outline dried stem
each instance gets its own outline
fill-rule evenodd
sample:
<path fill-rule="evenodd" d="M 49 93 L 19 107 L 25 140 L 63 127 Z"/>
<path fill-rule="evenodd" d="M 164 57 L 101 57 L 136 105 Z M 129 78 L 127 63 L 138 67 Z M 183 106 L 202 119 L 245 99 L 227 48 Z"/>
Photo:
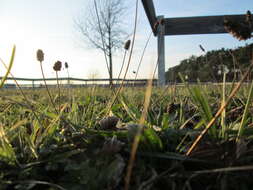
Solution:
<path fill-rule="evenodd" d="M 247 71 L 243 76 L 241 80 L 235 87 L 233 90 L 225 103 L 221 105 L 220 109 L 218 111 L 208 124 L 206 127 L 197 138 L 194 142 L 190 148 L 187 152 L 186 154 L 187 156 L 191 154 L 191 153 L 198 144 L 203 137 L 208 131 L 217 119 L 218 118 L 229 103 L 231 100 L 233 98 L 240 88 L 243 82 L 244 82 L 248 75 L 251 71 L 253 67 L 253 59 L 252 57 L 252 62 L 249 67 Z"/>
<path fill-rule="evenodd" d="M 109 106 L 108 107 L 107 110 L 106 115 L 108 115 L 119 94 L 123 87 L 124 83 L 124 81 L 128 72 L 128 71 L 130 64 L 132 56 L 134 44 L 135 44 L 135 40 L 136 34 L 137 25 L 138 9 L 138 0 L 136 0 L 136 6 L 135 19 L 134 28 L 133 37 L 132 41 L 131 48 L 129 56 L 128 62 L 124 76 L 121 82 L 121 84 L 117 91 L 116 92 L 111 103 L 107 105 Z"/>
<path fill-rule="evenodd" d="M 101 36 L 103 51 L 106 64 L 109 75 L 110 75 L 110 70 L 107 58 L 107 56 L 105 48 L 105 43 L 104 36 L 102 32 L 101 24 L 98 12 L 98 8 L 97 5 L 96 0 L 94 0 L 94 4 L 95 10 L 96 15 L 99 28 L 99 32 Z"/>
<path fill-rule="evenodd" d="M 61 95 L 60 92 L 60 88 L 58 76 L 58 71 L 56 71 L 57 84 L 58 92 L 58 99 L 59 109 L 59 113 L 61 109 L 61 103 L 60 99 Z"/>
<path fill-rule="evenodd" d="M 145 52 L 148 45 L 151 37 L 153 33 L 152 31 L 151 31 L 147 40 L 144 48 L 142 53 L 141 58 L 138 65 L 135 77 L 135 81 L 136 80 L 139 72 L 140 66 L 144 57 Z"/>
<path fill-rule="evenodd" d="M 137 0 L 136 0 L 136 4 L 135 17 L 134 31 L 132 43 L 130 53 L 128 62 L 124 77 L 124 79 L 123 79 L 120 87 L 117 92 L 111 105 L 110 106 L 110 110 L 111 108 L 111 107 L 114 103 L 117 97 L 123 86 L 124 82 L 125 79 L 128 71 L 131 60 L 133 49 L 135 41 L 137 25 L 138 9 L 138 5 L 139 1 Z M 131 155 L 127 170 L 127 173 L 125 179 L 125 184 L 124 189 L 127 190 L 129 189 L 129 186 L 131 178 L 132 170 L 135 158 L 135 154 L 138 146 L 138 136 L 135 137 L 134 143 L 136 147 L 133 146 L 131 153 Z M 148 103 L 149 105 L 149 100 Z"/>
<path fill-rule="evenodd" d="M 24 92 L 21 87 L 18 83 L 13 74 L 11 72 L 8 74 L 10 74 L 18 88 L 25 100 L 27 104 L 32 111 L 34 115 L 41 127 L 43 127 L 42 122 L 41 124 L 40 120 L 33 107 L 30 103 Z M 6 69 L 8 69 L 8 68 L 4 61 L 0 58 L 1 63 L 3 64 Z"/>
<path fill-rule="evenodd" d="M 127 169 L 127 174 L 125 180 L 125 190 L 128 190 L 129 188 L 130 181 L 133 167 L 135 160 L 136 154 L 139 144 L 143 129 L 144 124 L 148 113 L 148 110 L 150 102 L 152 91 L 152 79 L 148 81 L 148 83 L 145 95 L 144 109 L 143 109 L 141 117 L 139 123 L 139 127 L 136 135 L 135 136 L 131 151 L 129 163 Z"/>
<path fill-rule="evenodd" d="M 119 79 L 125 63 L 125 61 L 127 50 L 125 50 L 124 53 L 124 55 L 121 67 L 118 77 L 118 79 Z"/>
<path fill-rule="evenodd" d="M 43 78 L 44 83 L 47 91 L 47 93 L 49 97 L 50 101 L 56 112 L 57 114 L 58 112 L 54 103 L 51 95 L 46 82 L 44 73 L 42 65 L 42 63 L 40 60 L 40 66 Z"/>

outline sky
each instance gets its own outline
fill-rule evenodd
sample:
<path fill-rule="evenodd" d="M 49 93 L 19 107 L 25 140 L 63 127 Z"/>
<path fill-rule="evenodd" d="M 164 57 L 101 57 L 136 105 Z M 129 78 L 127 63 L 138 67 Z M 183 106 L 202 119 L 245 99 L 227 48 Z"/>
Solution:
<path fill-rule="evenodd" d="M 16 54 L 12 73 L 15 77 L 38 78 L 42 77 L 38 61 L 36 59 L 36 51 L 41 48 L 45 54 L 45 59 L 43 66 L 47 77 L 54 77 L 55 73 L 52 68 L 54 63 L 58 60 L 69 63 L 69 72 L 71 77 L 82 78 L 89 78 L 94 74 L 100 78 L 108 78 L 108 74 L 103 54 L 100 50 L 95 49 L 82 41 L 73 22 L 82 15 L 89 0 L 45 0 L 41 1 L 37 0 L 0 0 L 0 56 L 7 64 L 10 58 L 12 48 L 15 43 L 16 47 Z M 247 10 L 252 10 L 252 0 L 214 0 L 210 1 L 196 0 L 187 1 L 183 0 L 172 1 L 168 0 L 153 0 L 157 15 L 163 15 L 166 17 L 178 17 L 233 14 L 245 14 Z M 223 48 L 235 48 L 252 42 L 252 39 L 241 43 L 227 34 L 216 34 L 214 35 L 195 35 L 173 36 L 167 36 L 165 41 L 166 63 L 166 70 L 170 67 L 177 65 L 182 60 L 194 55 L 201 55 L 200 44 L 207 50 L 213 50 Z M 136 71 L 144 46 L 150 33 L 150 27 L 140 0 L 136 40 L 132 60 L 127 78 L 135 78 L 133 71 Z M 156 37 L 152 36 L 143 60 L 138 78 L 149 78 L 155 66 L 157 58 L 157 41 Z M 128 15 L 125 21 L 128 29 L 127 33 L 132 33 L 134 25 L 134 14 L 135 0 L 125 0 L 129 4 Z M 123 56 L 123 51 L 117 51 L 114 57 L 113 74 L 117 78 L 119 71 Z M 0 75 L 1 77 L 6 71 L 0 63 Z M 60 73 L 61 78 L 67 76 L 66 70 Z"/>

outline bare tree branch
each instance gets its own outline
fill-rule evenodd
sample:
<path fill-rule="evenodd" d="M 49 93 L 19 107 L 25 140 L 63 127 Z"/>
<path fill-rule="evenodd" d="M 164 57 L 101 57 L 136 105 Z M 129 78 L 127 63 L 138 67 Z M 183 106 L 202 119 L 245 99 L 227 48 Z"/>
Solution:
<path fill-rule="evenodd" d="M 96 9 L 92 6 L 86 8 L 86 12 L 88 13 L 85 17 L 79 18 L 75 21 L 75 23 L 77 30 L 81 35 L 81 40 L 86 43 L 88 42 L 94 48 L 102 50 L 105 53 L 106 57 L 109 61 L 109 66 L 110 84 L 112 84 L 112 68 L 113 56 L 116 50 L 122 47 L 127 36 L 127 34 L 124 29 L 126 28 L 124 25 L 124 16 L 126 16 L 126 12 L 127 8 L 125 5 L 126 0 L 94 0 L 96 5 Z"/>

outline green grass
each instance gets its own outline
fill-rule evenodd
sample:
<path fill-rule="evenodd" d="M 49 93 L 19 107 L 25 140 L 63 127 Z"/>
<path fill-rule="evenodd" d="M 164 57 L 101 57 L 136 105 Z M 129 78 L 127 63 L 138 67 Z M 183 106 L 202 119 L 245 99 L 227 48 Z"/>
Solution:
<path fill-rule="evenodd" d="M 68 90 L 63 88 L 61 98 L 57 99 L 57 89 L 51 90 L 52 95 L 56 105 L 60 102 L 61 112 L 57 114 L 48 97 L 45 89 L 29 90 L 24 90 L 26 100 L 18 90 L 0 90 L 0 189 L 123 189 L 125 181 L 126 171 L 134 137 L 137 133 L 144 106 L 145 88 L 125 88 L 111 108 L 110 115 L 118 117 L 120 121 L 116 127 L 109 123 L 106 129 L 100 126 L 100 120 L 104 118 L 107 112 L 107 105 L 114 93 L 110 89 L 94 87 L 93 88 L 71 89 L 70 98 Z M 130 189 L 238 189 L 252 189 L 250 166 L 253 160 L 252 148 L 253 126 L 251 101 L 252 91 L 247 85 L 243 85 L 237 95 L 232 98 L 225 111 L 225 117 L 221 115 L 216 121 L 213 127 L 189 156 L 185 156 L 186 152 L 219 108 L 223 98 L 228 95 L 223 94 L 222 86 L 205 86 L 200 84 L 186 87 L 172 87 L 165 90 L 160 88 L 153 89 L 137 152 L 130 184 Z M 229 92 L 230 86 L 227 84 L 225 93 Z M 222 126 L 225 122 L 226 128 Z"/>

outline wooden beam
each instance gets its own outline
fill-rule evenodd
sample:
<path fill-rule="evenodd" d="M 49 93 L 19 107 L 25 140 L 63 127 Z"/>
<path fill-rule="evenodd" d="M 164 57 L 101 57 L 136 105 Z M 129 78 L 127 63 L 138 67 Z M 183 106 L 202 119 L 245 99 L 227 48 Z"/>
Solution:
<path fill-rule="evenodd" d="M 156 35 L 156 31 L 154 30 L 154 26 L 157 21 L 156 13 L 155 10 L 153 2 L 153 0 L 142 0 L 142 3 L 147 16 L 152 30 L 154 34 L 155 35 Z"/>
<path fill-rule="evenodd" d="M 32 81 L 34 84 L 34 82 L 45 81 L 43 80 L 50 81 L 55 81 L 58 79 L 56 78 L 44 78 L 46 79 L 40 78 L 17 78 L 7 77 L 7 80 L 11 80 L 24 81 Z M 72 78 L 65 77 L 61 78 L 58 78 L 59 81 L 69 80 L 70 81 L 79 81 L 90 82 L 88 81 L 95 82 L 103 82 L 110 81 L 110 79 L 88 79 Z M 145 82 L 148 80 L 146 79 L 124 79 L 116 78 L 112 80 L 115 81 L 122 81 L 122 80 L 130 82 Z M 1 81 L 3 77 L 0 77 L 0 79 Z"/>
<path fill-rule="evenodd" d="M 165 84 L 165 42 L 164 29 L 165 29 L 164 25 L 159 24 L 157 34 L 158 44 L 157 42 L 158 46 L 158 85 L 160 86 L 164 86 Z M 159 16 L 158 19 L 159 21 L 163 19 L 165 17 L 163 16 Z"/>
<path fill-rule="evenodd" d="M 200 34 L 212 34 L 227 33 L 224 28 L 223 24 L 224 18 L 227 18 L 236 21 L 244 21 L 245 19 L 245 15 L 222 15 L 218 16 L 213 16 L 193 17 L 188 17 L 170 18 L 166 18 L 165 21 L 165 35 L 181 35 Z"/>

